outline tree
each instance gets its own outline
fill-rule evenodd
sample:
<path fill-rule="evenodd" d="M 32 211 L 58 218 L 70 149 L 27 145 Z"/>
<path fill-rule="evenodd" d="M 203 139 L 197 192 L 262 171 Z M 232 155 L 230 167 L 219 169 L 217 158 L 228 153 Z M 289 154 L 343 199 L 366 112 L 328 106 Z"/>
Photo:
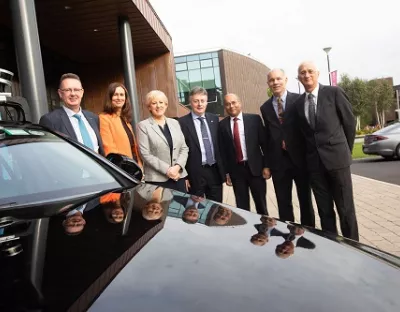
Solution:
<path fill-rule="evenodd" d="M 393 104 L 393 87 L 389 80 L 383 78 L 381 79 L 375 79 L 368 82 L 368 99 L 371 107 L 374 107 L 378 124 L 380 127 L 384 127 L 385 123 L 385 113 Z"/>
<path fill-rule="evenodd" d="M 356 126 L 356 130 L 361 130 L 361 117 L 367 114 L 370 110 L 370 103 L 368 100 L 368 86 L 366 81 L 362 79 L 358 78 L 351 79 L 347 74 L 343 74 L 341 78 L 339 85 L 345 92 L 349 98 L 351 104 L 353 108 L 353 112 L 356 117 L 357 121 Z"/>
<path fill-rule="evenodd" d="M 269 89 L 268 87 L 267 92 L 269 98 L 273 96 L 273 93 L 270 87 Z"/>

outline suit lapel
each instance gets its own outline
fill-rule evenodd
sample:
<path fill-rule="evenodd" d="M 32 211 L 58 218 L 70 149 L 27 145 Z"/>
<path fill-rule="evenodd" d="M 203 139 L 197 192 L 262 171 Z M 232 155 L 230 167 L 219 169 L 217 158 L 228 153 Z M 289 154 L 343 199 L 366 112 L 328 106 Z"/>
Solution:
<path fill-rule="evenodd" d="M 225 120 L 223 124 L 223 126 L 227 132 L 229 137 L 232 142 L 233 142 L 233 137 L 231 125 L 231 117 L 228 116 Z"/>
<path fill-rule="evenodd" d="M 201 150 L 200 143 L 197 134 L 195 125 L 193 120 L 192 113 L 189 113 L 187 116 L 187 123 L 189 132 L 192 136 L 194 140 L 194 141 L 199 149 L 200 150 Z"/>
<path fill-rule="evenodd" d="M 151 118 L 151 116 L 149 120 L 152 128 L 157 134 L 158 135 L 159 135 L 164 142 L 168 145 L 168 141 L 166 140 L 165 136 L 162 132 L 159 126 L 154 120 L 155 119 Z M 172 137 L 172 134 L 171 135 Z"/>
<path fill-rule="evenodd" d="M 251 125 L 251 121 L 249 120 L 249 116 L 247 114 L 243 114 L 243 124 L 244 128 L 245 140 L 246 150 L 249 150 L 248 143 L 249 139 L 248 141 L 247 138 L 250 138 L 251 133 L 250 129 Z"/>
<path fill-rule="evenodd" d="M 70 120 L 67 114 L 63 108 L 61 108 L 60 111 L 60 116 L 62 123 L 63 123 L 69 137 L 77 141 L 77 137 Z"/>
<path fill-rule="evenodd" d="M 316 127 L 320 119 L 320 117 L 324 108 L 323 102 L 325 91 L 325 89 L 323 85 L 319 84 L 319 88 L 317 101 L 317 105 L 316 110 L 317 108 L 316 115 Z"/>

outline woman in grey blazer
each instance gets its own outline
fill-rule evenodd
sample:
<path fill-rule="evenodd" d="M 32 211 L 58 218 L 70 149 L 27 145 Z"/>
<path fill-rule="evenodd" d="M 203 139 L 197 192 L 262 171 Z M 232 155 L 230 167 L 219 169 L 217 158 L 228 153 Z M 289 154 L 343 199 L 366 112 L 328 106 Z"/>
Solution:
<path fill-rule="evenodd" d="M 146 103 L 151 115 L 148 119 L 141 121 L 137 126 L 137 133 L 139 149 L 143 162 L 145 181 L 151 183 L 183 192 L 186 192 L 185 179 L 187 175 L 185 168 L 189 150 L 186 143 L 178 121 L 174 119 L 166 117 L 165 114 L 168 104 L 168 100 L 165 94 L 158 90 L 153 90 L 146 95 Z"/>

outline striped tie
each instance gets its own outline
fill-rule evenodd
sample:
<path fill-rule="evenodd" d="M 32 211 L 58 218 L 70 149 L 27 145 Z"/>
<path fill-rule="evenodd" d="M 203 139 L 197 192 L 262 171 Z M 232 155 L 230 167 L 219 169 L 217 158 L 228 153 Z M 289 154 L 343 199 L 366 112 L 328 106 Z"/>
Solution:
<path fill-rule="evenodd" d="M 214 162 L 213 154 L 212 149 L 211 142 L 209 138 L 208 133 L 204 120 L 206 118 L 202 117 L 198 117 L 199 121 L 200 119 L 201 127 L 201 133 L 204 146 L 206 155 L 206 162 L 208 165 L 212 165 Z"/>

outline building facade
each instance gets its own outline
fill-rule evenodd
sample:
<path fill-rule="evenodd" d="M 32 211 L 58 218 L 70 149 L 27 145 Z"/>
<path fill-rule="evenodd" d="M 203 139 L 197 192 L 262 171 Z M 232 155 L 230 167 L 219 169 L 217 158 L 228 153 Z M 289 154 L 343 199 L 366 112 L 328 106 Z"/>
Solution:
<path fill-rule="evenodd" d="M 125 83 L 132 99 L 134 111 L 138 120 L 148 117 L 149 113 L 145 105 L 145 95 L 154 88 L 165 92 L 169 100 L 169 107 L 167 112 L 169 116 L 180 116 L 188 111 L 178 102 L 174 60 L 171 37 L 147 0 L 103 0 L 95 1 L 77 0 L 71 1 L 37 0 L 0 0 L 0 67 L 15 73 L 13 84 L 13 95 L 21 95 L 26 97 L 32 111 L 32 121 L 37 122 L 40 115 L 56 108 L 61 104 L 57 92 L 59 79 L 62 74 L 70 72 L 78 74 L 82 81 L 84 89 L 83 107 L 96 113 L 102 112 L 108 85 L 112 82 L 116 81 Z"/>
<path fill-rule="evenodd" d="M 265 65 L 251 57 L 243 55 L 239 53 L 225 49 L 218 49 L 204 52 L 175 55 L 175 67 L 179 101 L 186 107 L 190 109 L 189 98 L 190 89 L 196 86 L 201 86 L 207 89 L 208 95 L 208 104 L 207 111 L 214 113 L 222 117 L 224 117 L 223 96 L 228 93 L 236 93 L 241 99 L 244 111 L 250 113 L 259 113 L 259 108 L 268 98 L 268 94 L 267 75 L 270 69 Z"/>

